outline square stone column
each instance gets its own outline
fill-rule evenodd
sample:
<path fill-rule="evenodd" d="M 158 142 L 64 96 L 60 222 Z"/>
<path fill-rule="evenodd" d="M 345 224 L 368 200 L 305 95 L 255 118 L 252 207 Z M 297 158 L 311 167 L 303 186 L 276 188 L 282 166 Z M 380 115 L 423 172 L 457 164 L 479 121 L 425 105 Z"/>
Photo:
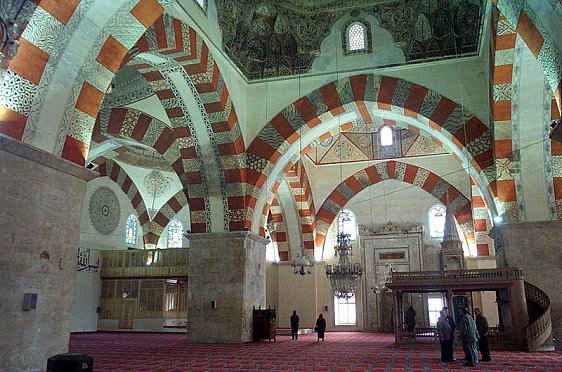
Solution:
<path fill-rule="evenodd" d="M 87 181 L 94 178 L 95 174 L 85 168 L 14 140 L 0 136 L 0 240 L 0 371 L 45 371 L 48 357 L 68 351 L 73 295 L 73 287 L 76 270 L 78 245 L 83 202 Z M 24 293 L 37 293 L 36 308 L 26 311 L 22 308 Z"/>
<path fill-rule="evenodd" d="M 253 307 L 265 307 L 266 295 L 266 266 L 265 257 L 267 240 L 250 231 L 189 234 L 190 246 L 188 278 L 188 327 L 187 336 L 190 341 L 238 343 L 252 340 L 252 325 Z"/>

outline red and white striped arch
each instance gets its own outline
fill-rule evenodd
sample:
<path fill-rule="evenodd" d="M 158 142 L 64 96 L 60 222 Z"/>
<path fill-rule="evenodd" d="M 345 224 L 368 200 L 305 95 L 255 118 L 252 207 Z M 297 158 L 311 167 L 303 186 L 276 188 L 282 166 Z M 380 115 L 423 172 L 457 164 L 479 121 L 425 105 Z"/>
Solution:
<path fill-rule="evenodd" d="M 375 115 L 404 121 L 428 132 L 439 141 L 447 145 L 477 181 L 488 204 L 494 210 L 494 205 L 487 186 L 495 179 L 487 179 L 486 175 L 492 174 L 493 164 L 492 134 L 489 128 L 475 116 L 459 105 L 434 91 L 411 82 L 391 77 L 368 75 L 356 75 L 330 83 L 300 98 L 277 115 L 265 126 L 248 148 L 248 182 L 254 185 L 254 191 L 250 198 L 248 216 L 253 230 L 257 231 L 265 222 L 267 211 L 263 208 L 266 203 L 267 192 L 271 189 L 277 177 L 300 149 L 300 142 L 307 144 L 332 128 L 353 119 L 365 104 L 373 105 Z M 340 114 L 342 120 L 333 120 Z"/>
<path fill-rule="evenodd" d="M 316 214 L 317 220 L 317 234 L 315 243 L 317 247 L 321 247 L 325 242 L 329 228 L 343 207 L 355 196 L 365 189 L 375 184 L 391 179 L 398 180 L 419 187 L 434 196 L 444 204 L 450 204 L 456 220 L 463 231 L 469 245 L 474 245 L 474 229 L 471 205 L 470 201 L 457 189 L 441 177 L 423 168 L 410 164 L 394 161 L 387 161 L 366 167 L 346 179 L 335 188 L 326 199 Z"/>

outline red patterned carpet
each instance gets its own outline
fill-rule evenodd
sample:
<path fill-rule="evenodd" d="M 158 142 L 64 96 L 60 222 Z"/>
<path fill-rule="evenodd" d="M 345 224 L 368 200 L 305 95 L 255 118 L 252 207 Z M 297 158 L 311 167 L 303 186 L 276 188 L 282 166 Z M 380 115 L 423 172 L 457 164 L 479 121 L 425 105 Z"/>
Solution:
<path fill-rule="evenodd" d="M 437 344 L 427 342 L 400 348 L 393 346 L 393 335 L 385 334 L 346 332 L 331 332 L 326 334 L 326 342 L 316 342 L 316 334 L 300 335 L 298 341 L 292 341 L 289 336 L 277 336 L 277 342 L 267 342 L 236 344 L 205 344 L 187 342 L 185 334 L 169 333 L 97 333 L 71 334 L 69 352 L 84 353 L 94 357 L 94 371 L 132 371 L 136 372 L 153 371 L 177 372 L 184 371 L 386 371 L 556 371 L 562 371 L 562 352 L 533 353 L 492 351 L 492 362 L 482 362 L 476 367 L 465 367 L 462 363 L 463 352 L 458 344 L 454 354 L 460 361 L 442 364 L 439 359 L 439 349 Z"/>

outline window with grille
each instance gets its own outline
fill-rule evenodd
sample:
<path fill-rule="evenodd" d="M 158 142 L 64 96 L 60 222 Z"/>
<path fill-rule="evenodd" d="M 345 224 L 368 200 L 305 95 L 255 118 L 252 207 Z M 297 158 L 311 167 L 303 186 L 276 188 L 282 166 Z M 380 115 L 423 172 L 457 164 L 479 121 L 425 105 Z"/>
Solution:
<path fill-rule="evenodd" d="M 345 55 L 359 54 L 371 52 L 371 32 L 369 23 L 359 19 L 355 19 L 348 22 L 342 29 L 342 45 Z"/>
<path fill-rule="evenodd" d="M 167 241 L 167 248 L 178 248 L 182 247 L 183 226 L 179 220 L 172 220 L 168 228 Z"/>
<path fill-rule="evenodd" d="M 137 229 L 137 220 L 134 214 L 131 214 L 128 218 L 126 222 L 125 236 L 125 240 L 126 244 L 133 245 L 137 244 L 136 243 Z"/>

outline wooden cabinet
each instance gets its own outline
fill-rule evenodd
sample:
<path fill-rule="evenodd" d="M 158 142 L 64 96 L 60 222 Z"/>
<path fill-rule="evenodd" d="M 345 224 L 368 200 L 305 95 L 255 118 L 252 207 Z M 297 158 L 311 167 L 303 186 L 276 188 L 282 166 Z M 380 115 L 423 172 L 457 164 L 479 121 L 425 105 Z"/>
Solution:
<path fill-rule="evenodd" d="M 253 341 L 259 341 L 266 338 L 270 343 L 273 338 L 274 343 L 276 340 L 276 313 L 275 308 L 261 309 L 262 308 L 257 309 L 253 308 Z"/>

